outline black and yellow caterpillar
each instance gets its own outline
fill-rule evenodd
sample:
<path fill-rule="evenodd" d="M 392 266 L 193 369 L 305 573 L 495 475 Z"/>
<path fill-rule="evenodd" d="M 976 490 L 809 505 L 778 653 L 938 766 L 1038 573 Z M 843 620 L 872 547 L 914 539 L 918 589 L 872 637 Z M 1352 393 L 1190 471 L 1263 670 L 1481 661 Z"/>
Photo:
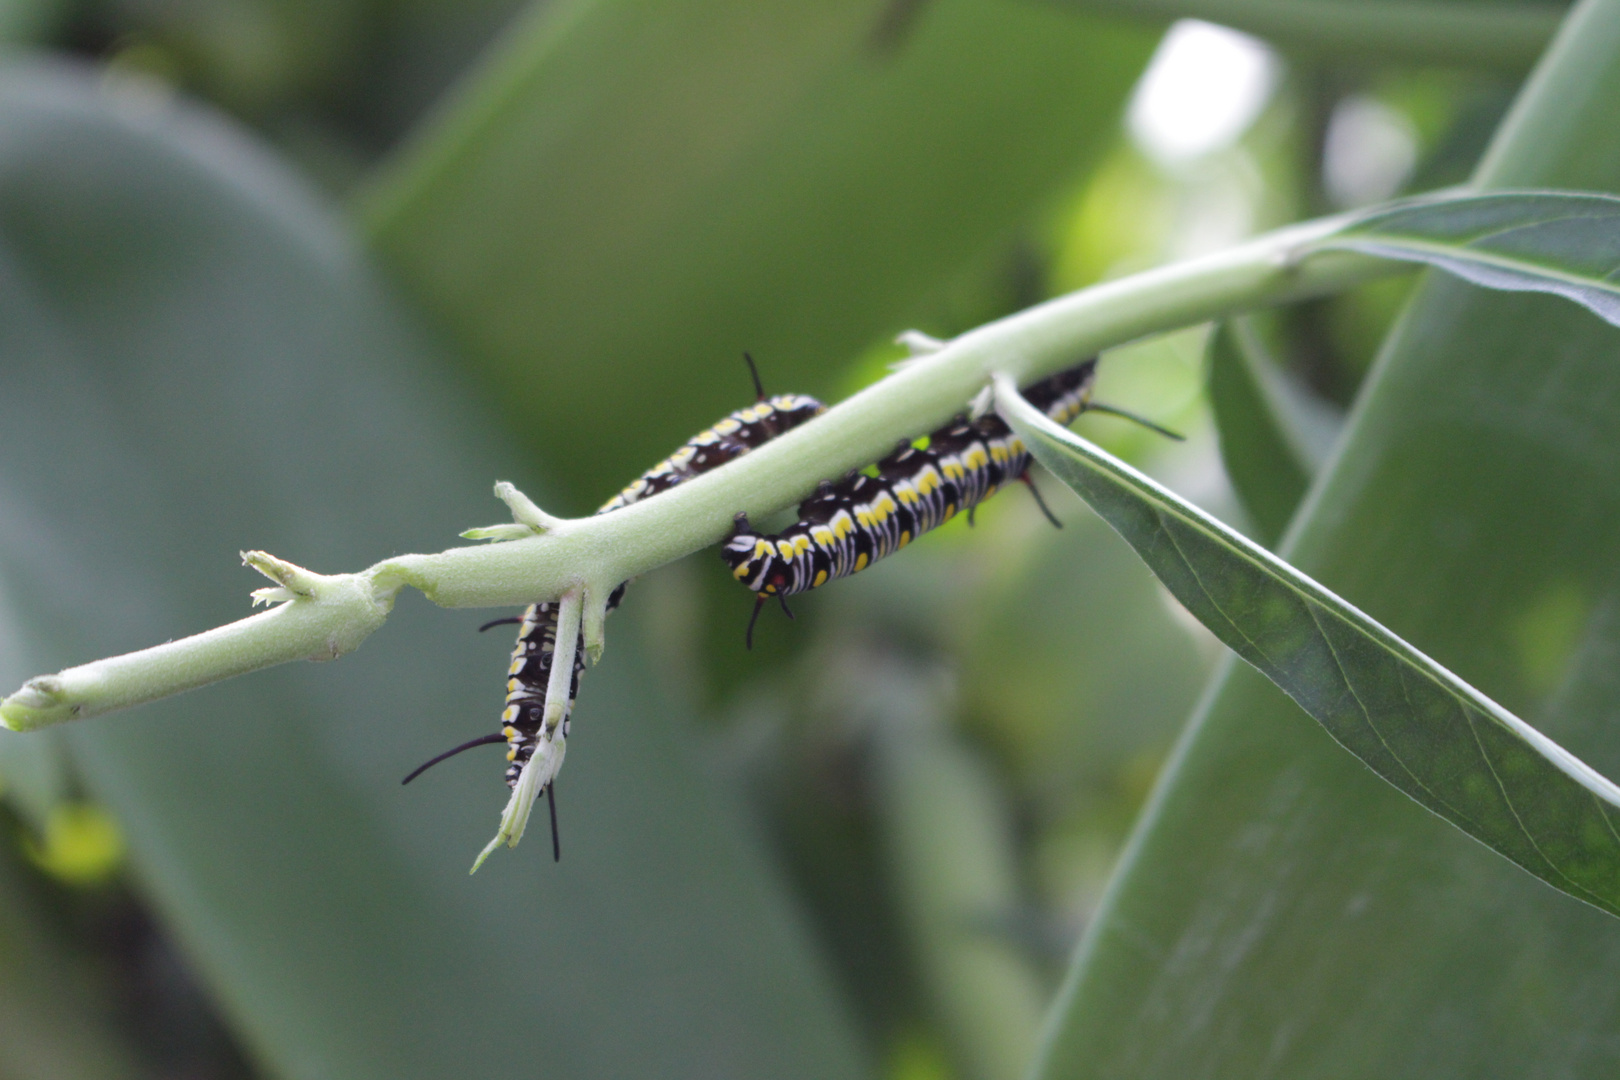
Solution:
<path fill-rule="evenodd" d="M 689 439 L 679 450 L 650 468 L 597 510 L 598 514 L 611 512 L 665 492 L 683 482 L 741 456 L 825 411 L 826 406 L 813 397 L 791 394 L 766 397 L 755 372 L 756 403 L 736 411 Z M 508 668 L 507 694 L 498 732 L 472 740 L 429 760 L 404 779 L 405 784 L 434 764 L 471 747 L 500 742 L 508 743 L 506 783 L 513 788 L 534 751 L 543 723 L 545 698 L 557 645 L 558 601 L 530 605 L 521 616 L 496 620 L 481 629 L 512 622 L 521 625 Z M 583 647 L 576 647 L 568 701 L 560 722 L 564 741 L 569 733 L 569 720 L 585 664 Z M 628 583 L 621 583 L 611 594 L 606 608 L 610 611 L 618 607 Z M 555 822 L 553 818 L 554 854 L 556 847 Z"/>
<path fill-rule="evenodd" d="M 775 537 L 756 534 L 742 513 L 721 553 L 735 577 L 756 593 L 755 618 L 766 598 L 790 596 L 860 571 L 963 511 L 969 512 L 1011 480 L 1029 482 L 1029 450 L 996 414 L 989 413 L 974 420 L 962 415 L 920 440 L 905 441 L 870 470 L 853 472 L 837 483 L 825 482 L 799 508 L 800 522 Z M 754 373 L 757 400 L 692 437 L 675 453 L 649 469 L 596 511 L 605 514 L 654 496 L 743 455 L 827 410 L 819 400 L 803 395 L 765 396 Z M 544 725 L 547 690 L 557 649 L 559 602 L 531 604 L 521 616 L 494 620 L 482 628 L 511 623 L 521 624 L 508 669 L 507 695 L 499 732 L 481 736 L 429 760 L 405 778 L 406 784 L 435 763 L 478 745 L 508 743 L 506 783 L 515 788 L 534 752 Z M 1093 358 L 1024 389 L 1025 399 L 1065 426 L 1086 410 L 1109 412 L 1135 421 L 1176 439 L 1180 437 L 1134 415 L 1090 400 L 1097 359 Z M 585 661 L 580 641 L 576 641 L 568 697 L 557 732 L 565 743 Z M 553 787 L 548 781 L 542 791 L 551 799 L 554 856 L 558 852 Z M 616 609 L 628 583 L 621 583 L 609 597 L 606 610 Z"/>
<path fill-rule="evenodd" d="M 825 482 L 799 508 L 799 522 L 778 535 L 761 535 L 740 512 L 721 554 L 735 578 L 756 594 L 754 619 L 767 598 L 784 599 L 858 572 L 961 513 L 970 511 L 1010 481 L 1028 481 L 1029 453 L 1021 439 L 993 411 L 975 420 L 962 415 L 927 436 L 920 447 L 908 439 L 875 465 L 875 475 L 856 470 L 837 483 Z M 1067 425 L 1089 408 L 1104 408 L 1090 402 L 1097 361 L 1093 358 L 1025 388 L 1024 397 L 1057 423 Z M 754 624 L 751 618 L 748 633 L 749 645 Z"/>
<path fill-rule="evenodd" d="M 653 466 L 596 511 L 605 514 L 654 496 L 744 454 L 825 411 L 825 405 L 812 397 L 791 394 L 759 399 L 755 404 L 735 412 L 691 438 L 674 454 Z M 533 750 L 533 741 L 540 727 L 555 645 L 558 603 L 550 602 L 531 605 L 520 618 L 521 626 L 509 665 L 506 704 L 501 715 L 501 734 L 509 744 L 506 782 L 513 787 Z M 564 738 L 585 662 L 583 648 L 576 648 L 574 670 L 563 722 Z M 626 583 L 613 590 L 607 605 L 609 612 L 619 605 Z"/>

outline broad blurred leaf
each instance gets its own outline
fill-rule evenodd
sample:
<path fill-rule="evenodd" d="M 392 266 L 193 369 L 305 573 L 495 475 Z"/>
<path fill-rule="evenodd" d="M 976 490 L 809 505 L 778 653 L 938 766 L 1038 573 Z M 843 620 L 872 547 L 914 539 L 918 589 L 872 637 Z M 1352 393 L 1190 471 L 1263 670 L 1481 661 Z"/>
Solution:
<path fill-rule="evenodd" d="M 1363 762 L 1405 794 L 1555 887 L 1620 915 L 1620 788 L 1330 591 L 1117 459 L 1053 423 L 1021 399 L 998 406 L 1041 464 L 1076 491 L 1135 548 L 1173 595 L 1219 639 L 1283 690 Z"/>
<path fill-rule="evenodd" d="M 691 761 L 689 729 L 641 663 L 631 611 L 616 619 L 607 662 L 587 680 L 560 800 L 565 860 L 554 866 L 542 841 L 505 853 L 471 881 L 466 866 L 493 829 L 506 793 L 495 756 L 458 759 L 403 790 L 398 778 L 423 758 L 496 722 L 508 642 L 472 632 L 488 613 L 444 613 L 408 596 L 367 648 L 335 665 L 284 667 L 65 731 L 89 786 L 120 818 L 139 879 L 246 1040 L 273 1072 L 290 1077 L 605 1076 L 855 1076 L 863 1070 L 849 1029 L 778 885 Z M 542 491 L 478 430 L 488 428 L 359 258 L 345 230 L 269 157 L 221 121 L 166 99 L 27 64 L 0 73 L 0 358 L 0 570 L 38 661 L 52 668 L 190 633 L 246 613 L 250 580 L 233 553 L 257 544 L 319 570 L 358 568 L 397 550 L 435 550 L 493 512 L 488 483 L 504 474 Z"/>
<path fill-rule="evenodd" d="M 1268 374 L 1252 330 L 1233 320 L 1217 325 L 1208 342 L 1208 394 L 1217 429 L 1222 460 L 1230 479 L 1266 546 L 1275 546 L 1310 482 L 1311 469 L 1305 455 L 1286 428 L 1278 398 L 1266 381 Z"/>
<path fill-rule="evenodd" d="M 34 44 L 47 37 L 64 20 L 70 8 L 69 0 L 0 0 L 0 45 Z"/>
<path fill-rule="evenodd" d="M 896 902 L 907 928 L 921 979 L 939 1025 L 965 1076 L 973 1080 L 1020 1080 L 1034 1053 L 1047 992 L 1010 930 L 1023 912 L 1006 797 L 986 762 L 946 726 L 950 699 L 940 675 L 880 652 L 847 674 L 848 708 L 872 727 L 874 787 Z"/>
<path fill-rule="evenodd" d="M 40 740 L 0 738 L 0 796 L 36 830 L 44 827 L 51 810 L 67 797 L 70 779 L 60 732 Z M 0 686 L 13 687 L 43 670 L 44 666 L 29 645 L 29 636 L 8 601 L 9 588 L 0 575 Z"/>
<path fill-rule="evenodd" d="M 16 854 L 13 836 L 0 836 L 0 1076 L 15 1080 L 132 1080 L 146 1075 L 135 1053 L 115 1031 L 106 994 L 98 993 L 84 959 L 73 954 L 60 920 L 53 920 L 44 896 L 37 895 Z"/>
<path fill-rule="evenodd" d="M 378 148 L 394 145 L 431 108 L 524 7 L 524 0 L 399 0 L 373 8 L 375 38 L 359 75 L 351 75 L 350 92 L 355 96 L 345 104 L 359 112 L 367 133 L 377 140 Z"/>
<path fill-rule="evenodd" d="M 1154 43 L 1151 34 L 1044 5 L 1002 0 L 842 0 L 822 4 L 758 3 L 753 0 L 560 0 L 513 28 L 492 58 L 380 175 L 363 203 L 375 242 L 404 283 L 464 345 L 507 415 L 546 462 L 556 462 L 577 512 L 586 509 L 705 422 L 749 396 L 740 352 L 758 357 L 769 389 L 828 393 L 848 359 L 881 335 L 902 329 L 923 301 L 1005 243 L 1057 188 L 1113 144 L 1122 103 Z"/>
<path fill-rule="evenodd" d="M 236 111 L 268 120 L 319 99 L 332 100 L 353 75 L 355 60 L 377 46 L 370 21 L 379 6 L 356 0 L 213 0 L 182 3 L 109 5 L 95 31 L 106 34 L 121 66 L 144 69 L 200 91 Z"/>
<path fill-rule="evenodd" d="M 843 641 L 854 627 L 877 622 L 870 634 L 884 641 L 913 643 L 917 652 L 948 657 L 957 675 L 964 723 L 994 749 L 998 764 L 1025 802 L 1022 810 L 1044 820 L 1080 812 L 1093 793 L 1115 787 L 1121 773 L 1163 755 L 1197 696 L 1208 667 L 1197 640 L 1142 562 L 1072 494 L 1043 476 L 1036 481 L 1064 528 L 1053 529 L 1025 490 L 1011 490 L 979 508 L 975 527 L 952 523 L 907 549 L 906 557 L 884 560 L 859 575 L 801 599 L 795 613 L 821 605 L 832 636 Z M 1094 428 L 1115 435 L 1120 421 L 1101 417 Z M 841 664 L 825 663 L 831 683 L 842 685 Z"/>
<path fill-rule="evenodd" d="M 1620 325 L 1620 198 L 1596 194 L 1561 192 L 1526 192 L 1462 196 L 1397 207 L 1367 215 L 1327 241 L 1324 247 L 1343 248 L 1441 267 L 1469 281 L 1495 289 L 1552 293 L 1577 302 L 1613 324 Z"/>
<path fill-rule="evenodd" d="M 1121 774 L 1163 754 L 1196 697 L 1208 667 L 1192 634 L 1175 618 L 1160 586 L 1116 536 L 1052 481 L 1037 480 L 1064 529 L 1054 530 L 1019 489 L 999 497 L 1025 506 L 989 506 L 979 515 L 986 542 L 973 547 L 973 560 L 925 560 L 921 544 L 893 564 L 932 562 L 933 588 L 947 600 L 934 611 L 935 622 L 960 658 L 964 710 L 986 725 L 1003 762 L 1019 780 L 1024 798 L 1038 797 L 1042 815 L 1068 814 L 1087 800 L 1087 790 L 1114 789 Z M 998 529 L 997 514 L 1015 517 L 1009 528 Z"/>
<path fill-rule="evenodd" d="M 1471 1078 L 1608 1076 L 1620 1069 L 1613 973 L 1620 961 L 1620 923 L 1534 882 L 1401 798 L 1303 722 L 1297 707 L 1256 673 L 1235 664 L 1215 688 L 1164 777 L 1103 911 L 1082 947 L 1054 1022 L 1044 1077 L 1230 1076 Z M 1371 377 L 1331 472 L 1321 479 L 1285 556 L 1608 774 L 1620 776 L 1620 659 L 1620 374 L 1616 330 L 1559 299 L 1491 293 L 1438 276 L 1421 287 Z M 1620 3 L 1584 3 L 1520 101 L 1493 149 L 1481 186 L 1620 190 L 1620 146 L 1612 121 L 1620 102 Z"/>
<path fill-rule="evenodd" d="M 1176 610 L 1140 560 L 1058 483 L 1042 478 L 1040 487 L 1065 527 L 1054 530 L 1022 489 L 982 505 L 972 529 L 961 519 L 855 577 L 796 599 L 797 621 L 773 620 L 761 629 L 803 645 L 798 664 L 757 662 L 732 733 L 783 838 L 787 861 L 861 992 L 861 1018 L 882 1028 L 930 1014 L 951 1047 L 979 1044 L 958 1060 L 1008 1059 L 1028 991 L 998 992 L 994 1008 L 982 1004 L 988 985 L 1006 986 L 1034 967 L 1043 999 L 1102 887 L 1123 836 L 1199 688 L 1216 643 Z M 958 688 L 948 719 L 927 715 L 940 707 L 941 687 L 928 682 L 905 694 L 896 685 L 917 685 L 920 666 Z M 869 858 L 855 814 L 883 829 L 891 840 Z M 747 614 L 727 607 L 725 647 L 734 650 Z M 794 680 L 766 691 L 760 677 Z M 951 1018 L 970 1007 L 982 1012 L 971 1021 Z M 998 823 L 1011 811 L 1012 839 Z M 896 944 L 911 964 L 892 963 Z M 1117 434 L 1119 420 L 1095 421 Z"/>

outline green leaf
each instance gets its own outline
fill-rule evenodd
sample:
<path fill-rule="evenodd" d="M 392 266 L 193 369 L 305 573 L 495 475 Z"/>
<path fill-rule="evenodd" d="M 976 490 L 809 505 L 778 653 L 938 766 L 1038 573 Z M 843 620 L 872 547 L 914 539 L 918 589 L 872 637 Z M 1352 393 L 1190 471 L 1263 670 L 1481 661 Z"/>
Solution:
<path fill-rule="evenodd" d="M 17 855 L 14 837 L 6 835 L 0 843 L 0 1074 L 11 1080 L 136 1080 L 147 1075 L 136 1052 L 118 1032 L 106 994 L 98 990 L 92 969 L 64 935 L 59 912 L 50 910 L 50 899 L 38 890 L 39 881 L 30 881 Z"/>
<path fill-rule="evenodd" d="M 0 4 L 0 45 L 14 46 L 23 45 L 35 45 L 49 38 L 71 16 L 70 5 L 66 0 L 3 0 Z"/>
<path fill-rule="evenodd" d="M 275 1076 L 309 1077 L 861 1075 L 861 1051 L 769 863 L 744 838 L 732 810 L 704 778 L 688 719 L 651 676 L 638 648 L 633 590 L 603 665 L 587 677 L 559 795 L 564 861 L 554 865 L 543 839 L 503 853 L 470 882 L 465 868 L 493 829 L 506 796 L 498 754 L 458 758 L 403 789 L 399 778 L 427 756 L 496 725 L 511 639 L 473 632 L 489 613 L 447 613 L 409 596 L 365 649 L 335 664 L 286 666 L 63 732 L 86 784 L 124 826 L 137 879 L 249 1048 Z M 0 422 L 9 450 L 0 462 L 0 572 L 37 664 L 47 669 L 154 643 L 246 614 L 254 578 L 235 553 L 260 544 L 317 569 L 352 568 L 401 550 L 433 550 L 498 511 L 488 487 L 513 461 L 402 309 L 380 288 L 345 227 L 259 146 L 213 115 L 70 70 L 28 64 L 0 70 Z"/>
<path fill-rule="evenodd" d="M 405 286 L 453 333 L 514 428 L 565 483 L 575 511 L 590 508 L 705 422 L 749 399 L 741 352 L 755 355 L 768 390 L 834 394 L 850 358 L 926 315 L 932 299 L 1005 248 L 1021 225 L 1116 142 L 1119 111 L 1154 45 L 1153 33 L 1040 4 L 871 0 L 762 6 L 748 0 L 569 0 L 537 8 L 377 177 L 361 203 L 376 246 Z"/>
<path fill-rule="evenodd" d="M 1025 1075 L 1035 1048 L 1046 996 L 1035 968 L 1017 946 L 1014 929 L 1022 912 L 1006 796 L 983 759 L 946 726 L 950 696 L 928 670 L 890 657 L 877 657 L 850 674 L 841 711 L 872 726 L 872 781 L 884 832 L 895 902 L 906 925 L 920 977 L 940 1025 L 966 1076 L 986 1080 L 1017 1080 Z"/>
<path fill-rule="evenodd" d="M 1351 250 L 1440 267 L 1470 282 L 1493 289 L 1552 293 L 1576 302 L 1614 325 L 1620 325 L 1620 198 L 1603 194 L 1546 191 L 1538 192 L 1506 192 L 1448 197 L 1370 212 L 1321 244 L 1322 248 Z"/>
<path fill-rule="evenodd" d="M 0 738 L 0 796 L 35 829 L 43 829 L 52 809 L 69 797 L 71 781 L 60 733 L 51 733 L 45 738 L 36 740 Z M 0 686 L 17 686 L 34 674 L 36 665 L 28 634 L 9 604 L 7 583 L 0 576 Z"/>
<path fill-rule="evenodd" d="M 1052 1022 L 1042 1078 L 1231 1076 L 1467 1078 L 1609 1076 L 1620 1070 L 1609 984 L 1620 959 L 1615 920 L 1544 887 L 1398 795 L 1307 723 L 1294 703 L 1247 665 L 1232 664 L 1211 689 L 1164 775 L 1073 967 Z M 1365 386 L 1331 469 L 1318 483 L 1283 555 L 1609 775 L 1620 775 L 1620 728 L 1614 724 L 1620 635 L 1620 386 L 1615 329 L 1558 299 L 1494 294 L 1436 274 L 1421 285 Z M 1612 122 L 1620 105 L 1620 3 L 1583 3 L 1512 111 L 1476 183 L 1514 188 L 1620 189 L 1620 146 Z"/>
<path fill-rule="evenodd" d="M 1620 915 L 1620 788 L 1335 594 L 1113 456 L 1053 423 L 1026 402 L 1002 393 L 997 406 L 1043 466 L 1072 488 L 1130 543 L 1173 595 L 1221 641 L 1282 689 L 1348 750 L 1411 798 L 1552 885 L 1612 913 Z"/>
<path fill-rule="evenodd" d="M 1310 482 L 1312 469 L 1301 446 L 1286 427 L 1280 397 L 1253 330 L 1240 320 L 1220 323 L 1209 337 L 1207 391 L 1216 424 L 1222 461 L 1232 483 L 1266 546 L 1275 546 Z"/>

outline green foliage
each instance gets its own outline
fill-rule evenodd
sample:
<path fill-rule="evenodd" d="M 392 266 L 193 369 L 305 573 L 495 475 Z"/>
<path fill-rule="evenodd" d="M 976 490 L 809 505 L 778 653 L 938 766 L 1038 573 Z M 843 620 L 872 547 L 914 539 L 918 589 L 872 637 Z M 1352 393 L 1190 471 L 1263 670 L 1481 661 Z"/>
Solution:
<path fill-rule="evenodd" d="M 50 888 L 29 876 L 14 850 L 0 851 L 0 1076 L 24 1078 L 72 1077 L 76 1080 L 137 1080 L 147 1074 L 119 1034 L 105 985 L 99 985 L 87 949 L 61 940 L 59 915 L 52 911 Z"/>
<path fill-rule="evenodd" d="M 1620 285 L 1613 280 L 1620 266 L 1610 235 L 1620 216 L 1620 199 L 1600 195 L 1553 193 L 1492 194 L 1392 208 L 1368 214 L 1335 238 L 1333 244 L 1392 258 L 1435 265 L 1469 281 L 1494 289 L 1551 293 L 1579 303 L 1610 322 L 1620 324 Z"/>
<path fill-rule="evenodd" d="M 1613 908 L 1613 850 L 1579 866 L 1570 845 L 1614 845 L 1592 793 L 1609 791 L 1468 683 L 1612 776 L 1620 774 L 1614 734 L 1615 330 L 1563 301 L 1426 279 L 1392 331 L 1411 278 L 1223 324 L 1211 337 L 1207 405 L 1197 388 L 1201 327 L 1109 351 L 1098 395 L 1191 435 L 1177 448 L 1102 416 L 1077 428 L 1221 517 L 1242 504 L 1258 534 L 1337 596 L 1122 471 L 1103 487 L 1065 434 L 1030 435 L 1056 474 L 1092 495 L 1170 589 L 1050 477 L 1037 478 L 1067 528 L 1058 533 L 1014 490 L 855 579 L 805 597 L 742 652 L 749 601 L 707 552 L 639 581 L 584 682 L 560 796 L 562 864 L 534 839 L 465 878 L 505 796 L 492 750 L 452 761 L 402 791 L 410 766 L 493 725 L 509 641 L 471 633 L 490 613 L 447 613 L 408 598 L 363 650 L 331 666 L 294 665 L 0 746 L 0 1076 L 859 1076 L 972 1080 L 1020 1076 L 1046 1027 L 1045 1076 L 1556 1076 L 1612 1073 L 1615 921 L 1514 869 L 1359 765 L 1255 669 L 1232 663 L 1190 612 L 1284 687 L 1388 780 L 1557 885 Z M 1620 189 L 1614 0 L 1590 0 L 1491 141 L 1513 86 L 1561 16 L 1553 5 L 1331 0 L 845 0 L 821 5 L 563 0 L 507 1 L 138 3 L 0 3 L 0 38 L 90 60 L 92 71 L 8 54 L 0 71 L 0 639 L 0 675 L 12 680 L 186 635 L 248 613 L 238 549 L 264 547 L 322 572 L 443 546 L 496 513 L 489 482 L 511 478 L 550 511 L 581 513 L 749 393 L 737 354 L 757 356 L 769 389 L 837 396 L 881 377 L 908 325 L 944 338 L 1092 282 L 1219 247 L 1337 201 L 1322 154 L 1349 104 L 1372 102 L 1406 125 L 1416 161 L 1382 190 L 1420 192 L 1474 174 L 1486 187 Z M 1363 216 L 1344 244 L 1612 307 L 1612 249 L 1563 196 L 1487 197 Z M 1158 28 L 1192 14 L 1266 33 L 1290 59 L 1252 133 L 1195 161 L 1160 162 L 1119 129 Z M 980 335 L 986 366 L 1053 363 L 1076 326 L 1033 320 L 1027 337 Z M 920 434 L 959 400 L 914 388 L 883 438 Z M 1218 669 L 1117 869 L 1126 835 L 1210 668 Z M 1095 317 L 1110 343 L 1169 326 L 1130 305 Z M 1207 274 L 1182 310 L 1223 315 L 1242 293 Z M 219 1013 L 251 1064 L 220 1043 L 197 1001 Z M 1315 393 L 1355 405 L 1345 435 Z M 154 920 L 139 946 L 103 928 Z"/>
<path fill-rule="evenodd" d="M 208 688 L 119 725 L 87 721 L 67 737 L 86 788 L 115 812 L 151 898 L 264 1068 L 278 1075 L 374 1077 L 523 1074 L 538 1058 L 564 1073 L 608 1075 L 859 1075 L 861 1055 L 785 897 L 703 775 L 627 632 L 575 722 L 594 728 L 593 748 L 561 784 L 567 861 L 509 861 L 463 887 L 468 856 L 492 829 L 503 793 L 494 761 L 468 762 L 402 792 L 398 780 L 418 760 L 486 725 L 499 707 L 505 644 L 473 634 L 479 618 L 398 618 L 373 648 L 316 675 Z M 214 118 L 50 68 L 15 66 L 0 85 L 4 306 L 4 427 L 14 448 L 5 461 L 7 593 L 37 652 L 81 656 L 182 634 L 247 611 L 248 581 L 228 553 L 259 538 L 329 567 L 441 542 L 490 512 L 486 486 L 507 456 L 404 312 L 382 291 L 340 226 L 296 180 Z"/>
<path fill-rule="evenodd" d="M 1210 335 L 1208 351 L 1208 395 L 1217 425 L 1222 461 L 1264 544 L 1274 546 L 1297 507 L 1310 480 L 1311 468 L 1298 438 L 1292 436 L 1286 421 L 1286 405 L 1254 329 L 1243 322 L 1230 321 L 1220 324 Z"/>
<path fill-rule="evenodd" d="M 1032 959 L 1007 948 L 994 920 L 1008 918 L 1018 910 L 1019 892 L 1010 836 L 1011 824 L 1000 788 L 984 762 L 939 722 L 950 711 L 935 680 L 901 662 L 882 663 L 881 657 L 849 706 L 867 712 L 874 736 L 873 784 L 893 870 L 897 904 L 905 919 L 921 971 L 947 1036 L 969 1075 L 1014 1080 L 1025 1073 L 1044 1010 L 1046 992 Z"/>
<path fill-rule="evenodd" d="M 1044 6 L 949 0 L 928 3 L 886 37 L 891 0 L 780 6 L 767 18 L 752 0 L 699 4 L 568 1 L 544 8 L 503 42 L 501 53 L 386 167 L 361 201 L 374 241 L 406 288 L 450 330 L 518 433 L 539 453 L 559 444 L 591 449 L 556 464 L 574 512 L 583 512 L 691 433 L 695 419 L 723 414 L 747 389 L 739 353 L 752 350 L 770 387 L 831 395 L 843 362 L 878 337 L 900 332 L 932 296 L 1001 243 L 1048 197 L 1112 145 L 1121 105 L 1148 54 L 1151 36 Z"/>
<path fill-rule="evenodd" d="M 1230 649 L 1285 692 L 1344 746 L 1394 787 L 1550 884 L 1613 914 L 1620 914 L 1620 789 L 1344 600 L 1113 458 L 1047 421 L 1027 403 L 1004 399 L 999 406 L 1039 461 L 1078 493 L 1132 545 L 1176 598 Z"/>
<path fill-rule="evenodd" d="M 1304 724 L 1295 705 L 1256 672 L 1233 666 L 1187 734 L 1067 988 L 1044 1076 L 1288 1073 L 1297 1076 L 1601 1075 L 1613 1070 L 1612 1017 L 1590 997 L 1615 962 L 1614 921 L 1528 879 L 1409 803 Z M 1612 777 L 1620 772 L 1613 726 L 1613 669 L 1614 495 L 1614 331 L 1587 313 L 1545 297 L 1505 297 L 1443 279 L 1425 284 L 1387 347 L 1337 456 L 1283 554 Z M 1589 4 L 1536 76 L 1497 140 L 1483 184 L 1616 189 L 1620 170 L 1610 122 L 1620 89 L 1620 9 Z"/>

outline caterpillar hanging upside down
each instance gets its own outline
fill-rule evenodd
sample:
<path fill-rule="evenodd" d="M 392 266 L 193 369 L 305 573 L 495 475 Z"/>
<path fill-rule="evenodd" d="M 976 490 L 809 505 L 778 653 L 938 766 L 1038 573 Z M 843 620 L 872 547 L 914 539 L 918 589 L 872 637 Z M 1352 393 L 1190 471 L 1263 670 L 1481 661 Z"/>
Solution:
<path fill-rule="evenodd" d="M 976 419 L 960 416 L 928 435 L 924 447 L 905 440 L 875 466 L 876 476 L 856 470 L 837 483 L 825 481 L 799 508 L 799 522 L 778 535 L 758 534 L 743 513 L 736 515 L 733 533 L 720 552 L 736 578 L 757 595 L 746 638 L 749 647 L 759 611 L 768 598 L 776 598 L 790 617 L 785 598 L 859 572 L 964 511 L 969 513 L 1010 481 L 1024 481 L 1052 524 L 1062 527 L 1046 507 L 1029 475 L 1030 456 L 1027 447 L 999 416 L 991 412 Z M 1067 425 L 1088 409 L 1122 416 L 1178 440 L 1182 437 L 1125 411 L 1091 401 L 1097 360 L 1093 358 L 1025 388 L 1023 397 L 1057 423 Z"/>
<path fill-rule="evenodd" d="M 547 691 L 557 649 L 560 602 L 547 602 L 530 605 L 521 616 L 494 620 L 479 629 L 514 623 L 521 625 L 509 664 L 506 701 L 500 719 L 500 731 L 473 739 L 427 761 L 402 780 L 406 784 L 436 763 L 475 746 L 504 742 L 508 745 L 505 779 L 509 788 L 516 788 L 526 767 L 541 746 L 552 755 L 551 778 L 538 793 L 546 794 L 551 817 L 554 858 L 560 859 L 553 780 L 560 766 L 585 660 L 583 646 L 576 640 L 568 697 L 557 724 L 545 725 Z M 756 403 L 735 411 L 687 441 L 679 450 L 650 468 L 596 511 L 606 514 L 657 495 L 743 455 L 827 410 L 816 398 L 794 394 L 766 397 L 751 357 L 744 355 L 754 379 Z M 628 581 L 612 591 L 606 606 L 612 612 L 621 602 Z M 508 841 L 515 844 L 520 831 Z"/>
<path fill-rule="evenodd" d="M 1009 480 L 1024 480 L 1040 499 L 1028 475 L 1029 455 L 1021 440 L 993 413 L 974 420 L 961 416 L 928 436 L 924 447 L 907 441 L 875 466 L 876 476 L 857 471 L 836 484 L 825 482 L 800 508 L 800 522 L 779 536 L 757 536 L 741 513 L 722 553 L 735 575 L 758 595 L 753 618 L 767 597 L 784 598 L 859 571 L 965 510 L 969 513 Z M 432 758 L 403 779 L 406 784 L 433 765 L 474 746 L 507 743 L 506 781 L 513 794 L 495 839 L 484 849 L 473 869 L 500 843 L 517 844 L 530 808 L 541 793 L 549 799 L 554 859 L 560 857 L 553 784 L 565 752 L 571 714 L 585 665 L 582 631 L 576 628 L 558 636 L 565 619 L 563 602 L 531 604 L 520 617 L 500 618 L 484 625 L 521 624 L 508 669 L 507 695 L 499 732 L 481 736 Z M 802 395 L 765 396 L 752 361 L 748 356 L 758 400 L 694 436 L 676 452 L 641 475 L 596 511 L 605 514 L 657 495 L 743 455 L 826 411 L 821 401 Z M 1026 388 L 1024 396 L 1058 423 L 1067 424 L 1087 409 L 1119 415 L 1179 440 L 1178 436 L 1129 413 L 1090 401 L 1096 361 L 1092 359 Z M 564 703 L 547 700 L 558 651 L 572 658 Z M 621 601 L 627 582 L 614 589 L 605 607 L 611 612 Z"/>

